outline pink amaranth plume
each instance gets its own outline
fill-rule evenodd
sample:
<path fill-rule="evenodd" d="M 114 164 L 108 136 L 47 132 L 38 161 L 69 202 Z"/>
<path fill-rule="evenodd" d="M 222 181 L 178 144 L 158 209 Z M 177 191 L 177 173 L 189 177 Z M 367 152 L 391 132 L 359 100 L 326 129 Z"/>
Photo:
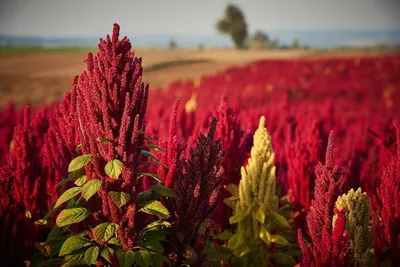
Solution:
<path fill-rule="evenodd" d="M 311 209 L 307 217 L 307 222 L 308 228 L 313 245 L 305 245 L 300 228 L 298 234 L 303 254 L 301 258 L 302 266 L 349 266 L 349 260 L 346 256 L 348 235 L 345 231 L 346 221 L 344 215 L 344 211 L 335 211 L 335 203 L 337 199 L 342 193 L 345 180 L 344 172 L 341 168 L 334 165 L 334 136 L 332 130 L 329 135 L 327 150 L 326 154 L 325 165 L 319 163 L 316 169 L 316 176 L 314 198 L 311 205 Z M 339 215 L 335 223 L 335 227 L 332 227 L 332 223 L 334 214 Z"/>

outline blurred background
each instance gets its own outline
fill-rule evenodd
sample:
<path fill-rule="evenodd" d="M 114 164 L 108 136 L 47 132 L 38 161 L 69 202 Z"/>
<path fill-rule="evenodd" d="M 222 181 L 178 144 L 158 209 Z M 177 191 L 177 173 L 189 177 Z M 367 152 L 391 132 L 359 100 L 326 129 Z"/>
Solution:
<path fill-rule="evenodd" d="M 195 1 L 171 0 L 167 1 L 157 0 L 139 1 L 73 0 L 65 1 L 43 0 L 0 0 L 0 108 L 12 101 L 18 105 L 29 103 L 39 105 L 59 100 L 69 88 L 73 77 L 85 70 L 84 59 L 89 51 L 95 52 L 98 41 L 112 31 L 113 22 L 120 25 L 122 35 L 128 36 L 138 56 L 143 57 L 144 79 L 153 88 L 164 87 L 176 80 L 194 79 L 223 70 L 232 66 L 242 65 L 257 60 L 276 58 L 281 59 L 335 57 L 351 57 L 372 56 L 398 52 L 400 45 L 400 0 L 363 0 L 341 1 L 282 0 L 278 1 L 244 0 L 240 1 L 210 0 Z"/>

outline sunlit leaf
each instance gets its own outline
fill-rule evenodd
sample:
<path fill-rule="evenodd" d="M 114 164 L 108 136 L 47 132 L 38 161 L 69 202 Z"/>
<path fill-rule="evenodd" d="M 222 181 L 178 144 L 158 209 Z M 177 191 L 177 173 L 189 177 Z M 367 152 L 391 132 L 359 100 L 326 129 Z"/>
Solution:
<path fill-rule="evenodd" d="M 68 201 L 76 196 L 80 193 L 82 188 L 80 187 L 72 187 L 63 193 L 58 199 L 54 207 L 55 208 L 56 208 L 65 202 Z"/>
<path fill-rule="evenodd" d="M 61 248 L 59 254 L 59 256 L 63 256 L 71 253 L 78 250 L 83 247 L 84 244 L 88 241 L 87 239 L 80 236 L 78 236 L 74 235 L 66 239 Z"/>
<path fill-rule="evenodd" d="M 96 264 L 96 261 L 99 255 L 99 247 L 95 246 L 91 246 L 93 247 L 90 247 L 86 250 L 85 255 L 84 254 L 86 264 L 90 265 L 92 264 Z"/>
<path fill-rule="evenodd" d="M 151 201 L 143 207 L 140 211 L 150 214 L 158 216 L 162 218 L 168 218 L 170 214 L 169 213 L 168 209 L 159 201 L 154 200 L 152 201 Z"/>
<path fill-rule="evenodd" d="M 113 200 L 114 204 L 118 206 L 119 208 L 126 204 L 130 199 L 130 195 L 126 193 L 122 192 L 120 192 L 110 191 L 109 194 L 110 198 Z"/>
<path fill-rule="evenodd" d="M 130 267 L 134 264 L 135 260 L 135 253 L 130 250 L 126 251 L 120 250 L 121 251 L 117 251 L 117 255 L 119 263 L 121 267 Z"/>
<path fill-rule="evenodd" d="M 75 158 L 71 161 L 68 168 L 68 172 L 76 171 L 77 170 L 83 167 L 89 163 L 93 156 L 92 154 L 84 154 L 86 155 L 82 155 Z"/>
<path fill-rule="evenodd" d="M 87 218 L 90 214 L 90 212 L 85 208 L 72 208 L 70 209 L 65 209 L 61 211 L 56 220 L 56 223 L 58 227 L 62 227 L 68 225 L 80 222 Z"/>
<path fill-rule="evenodd" d="M 107 260 L 107 262 L 111 263 L 111 256 L 114 252 L 114 250 L 112 248 L 108 247 L 106 248 L 105 248 L 102 250 L 100 255 L 106 260 Z"/>
<path fill-rule="evenodd" d="M 239 212 L 235 213 L 233 216 L 232 215 L 229 219 L 230 224 L 234 224 L 242 221 L 246 216 L 244 212 Z"/>
<path fill-rule="evenodd" d="M 87 181 L 87 177 L 88 176 L 84 175 L 82 176 L 75 181 L 75 185 L 79 186 L 83 186 Z"/>
<path fill-rule="evenodd" d="M 107 176 L 114 179 L 118 179 L 122 172 L 123 168 L 123 164 L 120 160 L 116 159 L 115 159 L 108 162 L 105 167 L 105 172 Z"/>
<path fill-rule="evenodd" d="M 263 224 L 265 221 L 265 216 L 266 218 L 265 214 L 261 208 L 261 206 L 257 211 L 255 215 L 257 220 L 261 223 Z"/>
<path fill-rule="evenodd" d="M 108 241 L 114 234 L 117 230 L 118 229 L 118 225 L 114 223 L 111 223 L 108 222 L 97 225 L 92 231 L 93 235 L 93 238 L 97 241 Z"/>
<path fill-rule="evenodd" d="M 81 196 L 87 201 L 99 190 L 102 184 L 102 181 L 98 179 L 93 179 L 86 183 L 82 188 L 82 192 Z"/>
<path fill-rule="evenodd" d="M 266 245 L 269 246 L 271 242 L 271 234 L 263 227 L 265 226 L 261 226 L 261 228 L 259 234 L 260 239 L 263 240 Z"/>

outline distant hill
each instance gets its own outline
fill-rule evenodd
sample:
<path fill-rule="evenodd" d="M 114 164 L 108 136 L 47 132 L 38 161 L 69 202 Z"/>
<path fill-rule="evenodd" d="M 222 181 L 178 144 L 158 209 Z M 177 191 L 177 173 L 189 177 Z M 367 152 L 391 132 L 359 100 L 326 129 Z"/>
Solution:
<path fill-rule="evenodd" d="M 278 39 L 281 45 L 290 45 L 294 38 L 298 40 L 300 45 L 318 48 L 351 47 L 355 47 L 374 46 L 380 44 L 395 44 L 400 45 L 400 30 L 372 31 L 282 31 L 266 31 L 271 39 Z M 173 39 L 176 43 L 178 47 L 190 48 L 202 45 L 206 46 L 229 47 L 232 45 L 230 39 L 219 35 L 200 35 L 192 34 L 172 36 L 167 34 L 157 35 L 146 34 L 128 36 L 132 43 L 136 47 L 167 47 L 170 40 Z M 77 38 L 61 38 L 29 36 L 0 36 L 0 46 L 48 46 L 52 47 L 65 46 L 96 46 L 100 37 Z"/>

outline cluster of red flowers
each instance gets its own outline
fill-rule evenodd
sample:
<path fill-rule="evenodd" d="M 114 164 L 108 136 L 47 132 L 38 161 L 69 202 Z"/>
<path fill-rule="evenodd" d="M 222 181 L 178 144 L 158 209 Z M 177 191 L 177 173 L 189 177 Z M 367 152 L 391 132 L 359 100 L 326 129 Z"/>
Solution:
<path fill-rule="evenodd" d="M 137 214 L 135 200 L 138 192 L 148 189 L 155 181 L 148 179 L 136 179 L 138 166 L 149 159 L 139 153 L 145 142 L 144 133 L 166 150 L 157 154 L 160 161 L 169 167 L 140 166 L 146 171 L 160 174 L 163 184 L 175 190 L 180 198 L 176 201 L 165 200 L 175 222 L 173 230 L 177 236 L 183 234 L 185 239 L 175 237 L 173 253 L 179 256 L 183 245 L 190 245 L 200 254 L 207 236 L 199 236 L 198 231 L 201 223 L 208 218 L 213 219 L 221 229 L 226 229 L 231 211 L 222 200 L 230 195 L 226 186 L 231 183 L 239 184 L 241 166 L 245 165 L 251 145 L 251 137 L 262 114 L 266 117 L 266 125 L 272 137 L 278 181 L 282 195 L 294 204 L 293 233 L 301 228 L 302 235 L 299 241 L 304 254 L 301 260 L 303 266 L 349 265 L 352 261 L 345 252 L 348 245 L 344 211 L 335 209 L 334 204 L 337 197 L 350 189 L 361 187 L 371 200 L 371 220 L 374 224 L 374 251 L 377 264 L 386 260 L 400 263 L 400 128 L 392 122 L 400 117 L 400 55 L 375 58 L 278 60 L 260 61 L 205 77 L 198 81 L 177 81 L 161 91 L 143 86 L 141 60 L 135 57 L 127 38 L 119 39 L 119 26 L 115 24 L 112 36 L 100 41 L 98 55 L 89 54 L 86 60 L 87 70 L 73 80 L 73 85 L 60 104 L 36 109 L 17 110 L 11 105 L 0 112 L 0 258 L 8 265 L 16 266 L 33 255 L 35 242 L 41 242 L 40 226 L 34 224 L 32 219 L 41 219 L 59 195 L 54 185 L 66 177 L 69 162 L 81 153 L 90 153 L 94 155 L 93 164 L 84 168 L 89 179 L 102 179 L 104 183 L 97 197 L 90 200 L 91 209 L 96 211 L 92 219 L 101 222 L 106 220 L 119 224 L 119 236 L 125 249 L 133 248 L 138 231 L 150 220 L 145 214 Z M 117 158 L 125 165 L 120 180 L 107 178 L 102 171 L 106 163 Z M 120 209 L 111 201 L 107 193 L 118 187 L 130 193 L 132 201 Z M 338 219 L 332 228 L 332 218 L 336 213 Z M 305 239 L 310 239 L 313 244 L 306 244 Z M 334 146 L 331 131 L 335 133 Z M 81 152 L 75 150 L 81 144 Z M 187 104 L 190 108 L 178 107 Z M 325 165 L 318 163 L 325 160 Z"/>

